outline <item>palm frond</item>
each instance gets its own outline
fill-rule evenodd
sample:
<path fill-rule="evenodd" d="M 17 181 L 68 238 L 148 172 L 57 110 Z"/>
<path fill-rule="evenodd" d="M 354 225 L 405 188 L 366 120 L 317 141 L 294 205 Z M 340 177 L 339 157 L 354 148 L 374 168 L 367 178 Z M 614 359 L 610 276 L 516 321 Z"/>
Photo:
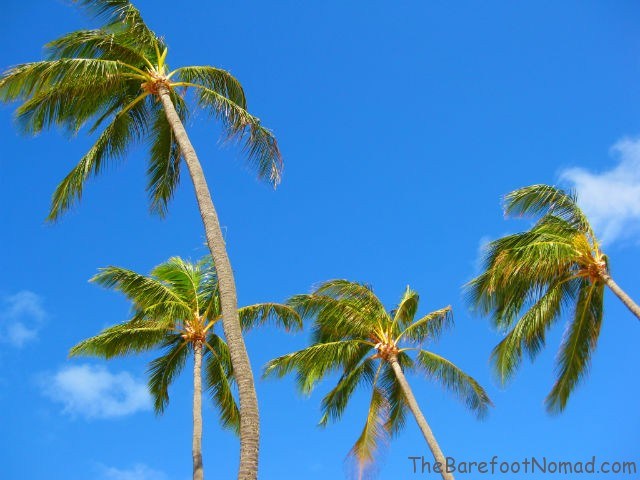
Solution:
<path fill-rule="evenodd" d="M 83 79 L 73 82 L 67 82 L 63 85 L 39 90 L 19 107 L 16 111 L 16 120 L 23 133 L 34 135 L 55 126 L 64 128 L 71 134 L 76 134 L 88 120 L 110 110 L 114 96 L 119 96 L 126 102 L 122 95 L 126 90 L 127 85 L 116 78 L 105 77 L 94 81 L 88 82 Z"/>
<path fill-rule="evenodd" d="M 414 342 L 419 343 L 429 339 L 434 341 L 437 340 L 443 331 L 453 326 L 453 316 L 451 306 L 446 307 L 432 312 L 412 323 L 401 332 L 398 338 L 405 337 Z"/>
<path fill-rule="evenodd" d="M 329 421 L 335 422 L 340 419 L 355 389 L 360 385 L 370 385 L 372 384 L 376 369 L 375 362 L 368 357 L 354 367 L 345 368 L 335 387 L 322 399 L 321 406 L 322 416 L 319 425 L 325 427 Z"/>
<path fill-rule="evenodd" d="M 448 360 L 434 353 L 421 349 L 417 356 L 418 364 L 427 374 L 430 377 L 435 380 L 454 393 L 459 399 L 463 401 L 468 408 L 476 413 L 479 418 L 487 414 L 488 408 L 492 403 L 487 394 L 478 382 L 458 368 L 457 366 Z"/>
<path fill-rule="evenodd" d="M 408 411 L 408 407 L 404 393 L 400 384 L 394 372 L 389 365 L 385 365 L 381 374 L 380 385 L 389 404 L 389 414 L 385 424 L 385 428 L 390 436 L 396 436 L 405 425 Z M 413 362 L 405 352 L 398 353 L 398 360 L 404 372 L 413 367 Z"/>
<path fill-rule="evenodd" d="M 188 344 L 181 335 L 173 335 L 165 336 L 163 343 L 164 354 L 150 362 L 148 370 L 149 377 L 148 386 L 154 402 L 154 407 L 156 414 L 162 414 L 169 402 L 169 398 L 168 389 L 172 382 L 180 373 L 185 365 L 190 348 Z"/>
<path fill-rule="evenodd" d="M 76 3 L 83 7 L 94 16 L 104 21 L 103 29 L 110 32 L 125 32 L 137 38 L 138 43 L 145 46 L 151 51 L 156 50 L 163 51 L 166 47 L 163 41 L 152 32 L 145 23 L 138 9 L 133 6 L 128 0 L 72 0 Z"/>
<path fill-rule="evenodd" d="M 190 66 L 177 68 L 174 72 L 179 80 L 183 82 L 198 84 L 211 91 L 216 92 L 229 100 L 245 111 L 247 107 L 244 91 L 240 83 L 235 77 L 225 70 L 209 66 Z"/>
<path fill-rule="evenodd" d="M 506 215 L 543 215 L 550 214 L 558 216 L 562 218 L 573 226 L 585 232 L 590 232 L 591 228 L 585 215 L 577 205 L 577 198 L 575 192 L 566 192 L 556 187 L 542 184 L 537 184 L 515 190 L 506 195 L 504 201 L 504 210 Z"/>
<path fill-rule="evenodd" d="M 592 353 L 596 347 L 601 325 L 603 313 L 604 283 L 600 282 L 591 283 L 588 279 L 582 279 L 579 291 L 574 318 L 570 324 L 561 345 L 558 357 L 557 379 L 551 391 L 545 401 L 547 408 L 550 412 L 560 412 L 564 409 L 572 391 L 588 371 Z"/>
<path fill-rule="evenodd" d="M 227 141 L 233 141 L 241 144 L 243 152 L 249 165 L 257 172 L 258 178 L 267 180 L 276 187 L 280 182 L 283 165 L 281 153 L 276 139 L 272 132 L 260 124 L 260 120 L 228 98 L 216 91 L 199 84 L 188 82 L 176 82 L 176 86 L 185 86 L 194 87 L 198 106 L 212 115 L 222 123 L 226 133 Z"/>
<path fill-rule="evenodd" d="M 182 313 L 191 312 L 190 305 L 180 296 L 174 291 L 166 285 L 156 279 L 142 275 L 130 270 L 119 267 L 112 266 L 101 269 L 90 281 L 107 288 L 122 292 L 127 298 L 133 302 L 137 309 L 141 309 L 150 308 L 160 304 L 167 304 L 173 306 L 174 311 L 170 313 Z"/>
<path fill-rule="evenodd" d="M 52 198 L 51 208 L 47 220 L 56 221 L 61 214 L 73 206 L 82 196 L 85 182 L 90 176 L 94 176 L 100 173 L 108 161 L 123 158 L 131 143 L 140 140 L 146 132 L 146 120 L 149 114 L 147 102 L 139 102 L 122 115 L 117 115 L 98 138 L 93 146 L 57 187 Z"/>
<path fill-rule="evenodd" d="M 214 400 L 215 405 L 219 409 L 220 421 L 223 427 L 230 428 L 239 434 L 240 420 L 240 415 L 238 406 L 232 391 L 233 371 L 229 352 L 227 344 L 218 335 L 210 334 L 207 339 L 205 358 L 206 364 L 206 385 Z"/>
<path fill-rule="evenodd" d="M 344 338 L 367 338 L 379 322 L 378 319 L 367 314 L 358 301 L 337 300 L 329 296 L 313 294 L 295 295 L 286 303 L 296 310 L 303 319 L 314 319 L 313 342 L 324 342 Z"/>
<path fill-rule="evenodd" d="M 285 305 L 274 303 L 262 303 L 240 308 L 238 311 L 241 325 L 244 332 L 257 326 L 262 326 L 270 322 L 276 326 L 283 327 L 286 331 L 302 329 L 302 320 L 296 311 L 292 308 Z"/>
<path fill-rule="evenodd" d="M 358 465 L 361 478 L 366 469 L 371 466 L 375 459 L 375 455 L 384 441 L 388 438 L 388 434 L 385 428 L 385 423 L 388 416 L 389 405 L 383 391 L 376 384 L 380 371 L 380 367 L 373 381 L 372 394 L 365 424 L 361 433 L 351 450 L 349 455 L 355 459 Z"/>
<path fill-rule="evenodd" d="M 321 378 L 328 373 L 336 371 L 345 365 L 353 364 L 354 359 L 363 357 L 363 352 L 368 351 L 371 347 L 359 340 L 345 340 L 312 345 L 304 349 L 274 359 L 267 363 L 264 373 L 265 377 L 272 375 L 281 377 L 292 371 L 297 370 L 297 383 L 300 390 L 304 393 L 310 393 Z"/>
<path fill-rule="evenodd" d="M 139 50 L 139 45 L 136 38 L 126 32 L 108 32 L 103 29 L 95 29 L 91 30 L 81 30 L 68 33 L 57 39 L 45 44 L 46 53 L 49 59 L 76 58 L 89 58 L 118 61 L 137 66 L 139 68 L 151 65 L 144 52 Z"/>
<path fill-rule="evenodd" d="M 7 102 L 21 99 L 26 100 L 39 92 L 48 91 L 54 88 L 62 88 L 74 86 L 89 86 L 93 83 L 99 85 L 104 84 L 107 79 L 113 84 L 127 79 L 134 74 L 125 64 L 112 60 L 73 58 L 63 58 L 55 60 L 34 62 L 17 65 L 4 72 L 0 78 L 0 101 Z"/>
<path fill-rule="evenodd" d="M 510 328 L 519 316 L 521 310 L 534 303 L 546 292 L 550 285 L 557 284 L 576 271 L 575 259 L 576 251 L 572 237 L 562 234 L 549 226 L 557 221 L 550 219 L 545 224 L 528 232 L 508 236 L 490 243 L 486 250 L 484 262 L 484 271 L 465 286 L 468 301 L 476 311 L 490 316 L 495 326 L 502 329 Z M 571 229 L 572 236 L 576 229 Z"/>
<path fill-rule="evenodd" d="M 69 356 L 91 355 L 107 359 L 117 356 L 121 356 L 133 353 L 145 352 L 158 346 L 167 334 L 169 329 L 166 324 L 162 323 L 143 321 L 135 321 L 116 325 L 105 329 L 96 336 L 86 339 L 71 348 Z"/>
<path fill-rule="evenodd" d="M 514 375 L 521 362 L 523 354 L 527 353 L 532 361 L 545 345 L 546 331 L 560 318 L 563 309 L 575 296 L 575 282 L 567 279 L 554 284 L 526 311 L 507 335 L 493 350 L 491 359 L 500 382 L 504 384 Z"/>
<path fill-rule="evenodd" d="M 417 312 L 419 300 L 419 295 L 407 286 L 407 287 L 400 302 L 395 310 L 390 313 L 393 318 L 393 324 L 401 330 L 403 330 L 412 323 Z"/>
<path fill-rule="evenodd" d="M 169 203 L 174 195 L 180 180 L 180 164 L 182 156 L 178 145 L 174 138 L 173 132 L 162 110 L 157 110 L 154 124 L 151 130 L 150 141 L 150 159 L 147 171 L 148 181 L 147 190 L 150 201 L 150 211 L 162 217 L 166 215 Z"/>
<path fill-rule="evenodd" d="M 169 290 L 186 304 L 190 306 L 192 312 L 196 312 L 200 313 L 202 310 L 205 293 L 200 290 L 201 285 L 208 273 L 203 263 L 193 263 L 186 261 L 179 257 L 171 257 L 170 259 L 157 266 L 152 270 L 151 275 L 159 280 Z"/>

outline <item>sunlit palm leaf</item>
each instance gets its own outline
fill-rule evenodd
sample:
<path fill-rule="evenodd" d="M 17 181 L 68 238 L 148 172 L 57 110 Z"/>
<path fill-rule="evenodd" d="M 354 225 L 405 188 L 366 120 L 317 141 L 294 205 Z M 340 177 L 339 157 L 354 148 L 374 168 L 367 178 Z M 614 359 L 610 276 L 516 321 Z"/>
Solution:
<path fill-rule="evenodd" d="M 592 353 L 595 349 L 600 331 L 603 313 L 604 284 L 600 282 L 591 283 L 585 279 L 582 283 L 578 296 L 574 318 L 569 325 L 559 352 L 557 379 L 551 391 L 546 399 L 547 408 L 553 412 L 559 412 L 564 409 L 571 392 L 588 371 Z"/>
<path fill-rule="evenodd" d="M 452 308 L 449 306 L 432 312 L 412 323 L 399 335 L 418 344 L 427 340 L 437 340 L 443 331 L 453 326 L 453 321 Z"/>
<path fill-rule="evenodd" d="M 370 359 L 366 359 L 358 365 L 350 368 L 345 368 L 335 387 L 322 399 L 321 406 L 322 416 L 319 425 L 326 426 L 329 421 L 335 422 L 340 419 L 353 393 L 358 386 L 367 386 L 372 383 L 376 369 L 375 362 Z M 369 350 L 368 348 L 363 351 L 365 355 Z"/>
<path fill-rule="evenodd" d="M 282 356 L 272 360 L 265 367 L 265 376 L 274 375 L 281 377 L 292 371 L 297 371 L 297 382 L 301 392 L 310 393 L 319 379 L 328 373 L 339 370 L 343 365 L 348 364 L 362 351 L 363 342 L 359 340 L 348 340 L 316 344 L 299 351 Z"/>
<path fill-rule="evenodd" d="M 274 303 L 263 303 L 240 308 L 238 311 L 241 324 L 244 331 L 270 323 L 283 327 L 286 331 L 293 330 L 300 330 L 302 327 L 302 321 L 300 317 L 294 309 L 285 305 Z"/>
<path fill-rule="evenodd" d="M 397 308 L 392 313 L 394 326 L 401 331 L 403 330 L 412 323 L 417 312 L 419 300 L 419 295 L 414 291 L 407 287 Z"/>
<path fill-rule="evenodd" d="M 545 345 L 546 331 L 557 321 L 562 313 L 562 309 L 575 295 L 575 281 L 568 280 L 554 285 L 529 308 L 506 336 L 494 349 L 491 357 L 498 377 L 501 383 L 507 382 L 515 373 L 521 362 L 523 354 L 527 353 L 532 361 Z"/>
<path fill-rule="evenodd" d="M 223 426 L 231 429 L 238 433 L 240 424 L 240 417 L 238 405 L 232 391 L 233 372 L 228 347 L 224 341 L 218 335 L 213 334 L 208 336 L 205 354 L 206 370 L 206 384 L 219 409 L 220 421 Z"/>
<path fill-rule="evenodd" d="M 99 334 L 83 341 L 74 346 L 70 351 L 70 356 L 90 355 L 108 359 L 113 357 L 136 353 L 144 352 L 157 347 L 167 335 L 169 330 L 166 324 L 160 323 L 138 321 L 124 323 L 105 329 Z"/>
<path fill-rule="evenodd" d="M 487 394 L 484 390 L 473 378 L 466 374 L 450 361 L 436 354 L 422 349 L 417 355 L 418 365 L 432 378 L 454 393 L 468 408 L 476 413 L 480 417 L 486 415 L 488 408 L 492 404 Z"/>
<path fill-rule="evenodd" d="M 371 398 L 365 424 L 360 435 L 349 453 L 357 462 L 361 477 L 368 467 L 374 462 L 376 453 L 379 449 L 384 441 L 388 439 L 388 434 L 385 428 L 385 423 L 388 416 L 389 405 L 383 391 L 376 385 L 376 378 L 374 378 Z M 378 378 L 380 370 L 376 375 Z"/>
<path fill-rule="evenodd" d="M 163 344 L 164 354 L 151 362 L 148 369 L 149 379 L 148 386 L 154 402 L 154 409 L 157 414 L 162 414 L 169 402 L 169 395 L 168 391 L 169 387 L 173 381 L 180 373 L 184 367 L 189 353 L 191 350 L 188 343 L 183 339 L 181 335 L 170 335 L 165 337 Z"/>
<path fill-rule="evenodd" d="M 522 188 L 509 193 L 505 198 L 504 210 L 506 215 L 544 215 L 548 213 L 559 216 L 575 227 L 585 232 L 590 232 L 591 230 L 588 220 L 581 210 L 577 205 L 577 199 L 574 192 L 567 193 L 562 190 L 552 186 L 541 184 L 537 184 Z"/>

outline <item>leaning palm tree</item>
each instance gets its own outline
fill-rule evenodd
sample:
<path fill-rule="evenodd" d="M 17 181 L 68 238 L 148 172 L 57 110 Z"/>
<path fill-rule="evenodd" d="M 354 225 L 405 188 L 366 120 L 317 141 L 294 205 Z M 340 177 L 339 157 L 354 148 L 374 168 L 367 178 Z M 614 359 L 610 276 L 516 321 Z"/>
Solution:
<path fill-rule="evenodd" d="M 513 377 L 525 353 L 533 360 L 545 344 L 546 331 L 567 312 L 572 315 L 558 354 L 557 379 L 546 400 L 547 410 L 554 412 L 563 411 L 574 388 L 587 372 L 592 352 L 596 347 L 603 316 L 604 286 L 608 286 L 639 319 L 640 308 L 611 278 L 608 259 L 585 215 L 578 206 L 575 194 L 547 185 L 533 185 L 512 192 L 505 197 L 505 215 L 539 215 L 538 221 L 528 231 L 504 237 L 490 243 L 485 250 L 483 272 L 467 285 L 470 303 L 482 314 L 490 315 L 495 326 L 506 333 L 505 338 L 493 349 L 492 358 L 499 380 L 504 383 Z"/>
<path fill-rule="evenodd" d="M 442 477 L 447 480 L 453 479 L 453 475 L 445 468 L 446 460 L 417 402 L 404 374 L 420 368 L 429 377 L 455 393 L 474 411 L 481 417 L 492 403 L 481 386 L 447 359 L 421 347 L 424 342 L 437 340 L 443 330 L 452 325 L 451 307 L 443 308 L 416 319 L 419 298 L 417 293 L 407 288 L 397 308 L 388 313 L 373 291 L 367 286 L 345 280 L 332 280 L 323 284 L 311 294 L 295 296 L 289 302 L 304 318 L 315 318 L 312 346 L 271 360 L 266 366 L 265 375 L 283 376 L 293 370 L 297 371 L 297 382 L 301 392 L 310 393 L 320 379 L 334 372 L 341 372 L 338 383 L 322 400 L 321 426 L 340 419 L 356 387 L 366 385 L 371 391 L 371 399 L 363 430 L 349 454 L 357 463 L 361 474 L 373 462 L 375 453 L 382 441 L 395 434 L 404 426 L 407 408 L 411 411 L 435 459 L 442 467 Z"/>
<path fill-rule="evenodd" d="M 202 480 L 204 476 L 202 457 L 202 364 L 204 359 L 206 374 L 206 386 L 219 410 L 222 425 L 238 431 L 240 417 L 232 390 L 235 376 L 226 342 L 216 333 L 215 328 L 222 316 L 218 279 L 210 259 L 206 258 L 194 264 L 175 257 L 153 269 L 149 277 L 118 267 L 107 267 L 91 279 L 94 283 L 123 292 L 133 305 L 132 317 L 128 321 L 103 330 L 100 334 L 83 341 L 71 349 L 71 355 L 91 355 L 108 358 L 162 348 L 163 354 L 149 364 L 149 388 L 157 415 L 163 413 L 169 401 L 168 387 L 184 367 L 189 355 L 193 354 L 193 480 Z M 300 316 L 288 306 L 270 303 L 241 307 L 238 312 L 244 331 L 270 321 L 288 330 L 301 327 Z"/>
<path fill-rule="evenodd" d="M 110 161 L 122 159 L 134 144 L 145 143 L 149 146 L 148 189 L 151 211 L 164 215 L 180 180 L 181 163 L 184 159 L 194 187 L 208 245 L 214 260 L 219 280 L 223 314 L 223 324 L 238 385 L 240 401 L 240 453 L 239 480 L 255 479 L 257 474 L 259 439 L 259 416 L 253 376 L 238 318 L 236 288 L 218 218 L 202 168 L 184 126 L 192 107 L 204 110 L 220 121 L 228 138 L 241 143 L 251 165 L 257 170 L 258 176 L 278 185 L 282 163 L 276 139 L 247 109 L 244 92 L 239 82 L 226 71 L 209 66 L 193 66 L 168 69 L 166 43 L 145 24 L 138 10 L 127 0 L 74 0 L 104 22 L 101 28 L 72 32 L 45 45 L 49 59 L 12 67 L 0 77 L 0 102 L 22 101 L 16 112 L 18 123 L 26 133 L 33 134 L 54 126 L 64 127 L 73 135 L 85 126 L 89 133 L 99 132 L 93 146 L 58 186 L 53 196 L 49 220 L 55 220 L 81 198 L 86 180 L 102 172 Z"/>

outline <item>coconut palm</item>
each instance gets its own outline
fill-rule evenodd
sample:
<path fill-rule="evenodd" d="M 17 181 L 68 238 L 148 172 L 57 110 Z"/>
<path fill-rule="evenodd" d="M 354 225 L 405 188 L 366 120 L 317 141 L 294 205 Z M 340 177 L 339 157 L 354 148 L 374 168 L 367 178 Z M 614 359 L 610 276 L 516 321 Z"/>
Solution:
<path fill-rule="evenodd" d="M 554 412 L 563 411 L 572 391 L 587 372 L 592 352 L 596 346 L 602 322 L 604 287 L 608 286 L 639 319 L 640 309 L 611 277 L 608 260 L 585 215 L 578 206 L 575 194 L 547 185 L 533 185 L 512 192 L 506 196 L 504 208 L 506 215 L 538 215 L 538 220 L 528 231 L 504 237 L 490 243 L 485 250 L 483 272 L 467 285 L 470 303 L 482 314 L 489 315 L 497 328 L 506 332 L 506 337 L 493 349 L 492 358 L 499 380 L 503 383 L 513 377 L 526 352 L 532 360 L 544 346 L 546 331 L 566 313 L 572 315 L 559 351 L 556 382 L 546 399 L 547 410 Z"/>
<path fill-rule="evenodd" d="M 481 386 L 447 359 L 421 347 L 424 342 L 435 341 L 446 328 L 452 325 L 451 307 L 443 308 L 416 319 L 419 298 L 416 292 L 407 288 L 397 308 L 388 312 L 369 286 L 345 280 L 332 280 L 323 284 L 311 294 L 295 296 L 288 302 L 305 318 L 315 319 L 311 346 L 272 360 L 266 366 L 265 375 L 283 376 L 292 371 L 297 371 L 297 384 L 302 392 L 310 393 L 320 379 L 334 372 L 340 372 L 338 383 L 322 400 L 322 414 L 320 426 L 340 419 L 356 387 L 365 386 L 371 390 L 371 399 L 363 430 L 349 454 L 358 463 L 360 474 L 373 462 L 375 453 L 381 442 L 397 433 L 405 424 L 407 409 L 413 414 L 436 461 L 445 466 L 446 460 L 414 396 L 405 375 L 417 369 L 422 370 L 430 378 L 457 394 L 469 408 L 481 416 L 485 414 L 491 402 Z M 443 479 L 453 479 L 452 474 L 443 468 Z"/>
<path fill-rule="evenodd" d="M 190 66 L 169 70 L 166 43 L 145 24 L 138 10 L 127 0 L 74 0 L 103 22 L 101 28 L 72 32 L 46 45 L 47 60 L 17 65 L 0 76 L 0 101 L 21 101 L 16 118 L 25 133 L 36 134 L 55 125 L 75 134 L 85 126 L 89 133 L 98 133 L 95 143 L 59 185 L 53 196 L 48 220 L 55 220 L 81 198 L 86 180 L 102 172 L 108 163 L 123 159 L 134 144 L 146 143 L 149 149 L 148 184 L 151 211 L 163 216 L 179 182 L 183 158 L 193 183 L 208 245 L 214 260 L 218 276 L 223 314 L 223 325 L 239 390 L 241 419 L 240 424 L 241 443 L 239 476 L 242 480 L 256 478 L 259 442 L 259 416 L 253 377 L 238 318 L 236 288 L 218 219 L 201 165 L 184 127 L 191 107 L 202 109 L 220 121 L 228 138 L 241 143 L 251 166 L 255 167 L 259 177 L 278 185 L 282 163 L 276 139 L 247 109 L 244 92 L 239 82 L 227 71 L 209 66 Z"/>
<path fill-rule="evenodd" d="M 206 258 L 194 264 L 175 257 L 154 268 L 149 277 L 118 267 L 106 267 L 90 281 L 121 292 L 133 303 L 133 315 L 128 321 L 103 330 L 100 334 L 83 341 L 71 349 L 71 355 L 92 355 L 106 358 L 161 349 L 163 354 L 149 364 L 149 388 L 157 415 L 163 413 L 169 401 L 168 388 L 184 367 L 189 355 L 193 354 L 193 480 L 203 480 L 203 470 L 201 440 L 202 436 L 202 364 L 204 360 L 206 373 L 206 385 L 219 412 L 222 425 L 238 431 L 239 427 L 239 413 L 232 391 L 235 376 L 226 342 L 216 333 L 215 328 L 222 316 L 218 279 L 210 259 Z M 244 331 L 270 321 L 288 330 L 301 327 L 300 316 L 288 306 L 272 303 L 263 303 L 240 308 L 238 312 Z"/>

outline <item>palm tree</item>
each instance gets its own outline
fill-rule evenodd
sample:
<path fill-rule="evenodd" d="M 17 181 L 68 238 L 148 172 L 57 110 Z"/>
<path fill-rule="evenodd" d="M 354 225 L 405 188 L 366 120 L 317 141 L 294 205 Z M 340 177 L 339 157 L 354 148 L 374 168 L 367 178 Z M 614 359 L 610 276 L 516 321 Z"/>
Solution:
<path fill-rule="evenodd" d="M 437 340 L 441 333 L 452 324 L 451 308 L 447 307 L 430 313 L 416 320 L 418 305 L 418 293 L 407 288 L 397 308 L 388 312 L 369 286 L 345 280 L 332 280 L 323 284 L 311 294 L 295 296 L 288 303 L 298 311 L 302 318 L 315 318 L 312 346 L 277 358 L 266 364 L 265 375 L 283 376 L 293 370 L 297 370 L 297 382 L 301 392 L 310 393 L 320 379 L 334 372 L 341 372 L 338 383 L 322 400 L 321 426 L 340 419 L 356 387 L 365 385 L 372 390 L 371 399 L 364 427 L 349 455 L 358 463 L 360 473 L 373 462 L 375 452 L 383 440 L 395 434 L 404 426 L 407 408 L 412 412 L 435 459 L 442 467 L 442 477 L 447 480 L 454 476 L 444 468 L 446 460 L 408 384 L 405 374 L 417 368 L 459 396 L 468 407 L 482 417 L 492 403 L 481 386 L 447 359 L 421 347 L 424 342 Z M 413 359 L 408 352 L 416 352 Z"/>
<path fill-rule="evenodd" d="M 71 349 L 71 356 L 90 355 L 109 358 L 161 348 L 163 353 L 149 364 L 149 390 L 153 398 L 156 414 L 162 414 L 169 401 L 168 387 L 184 367 L 189 354 L 193 354 L 193 480 L 203 480 L 202 441 L 202 363 L 204 359 L 206 374 L 206 386 L 219 410 L 222 425 L 238 431 L 240 417 L 232 391 L 235 376 L 226 342 L 214 330 L 222 315 L 218 280 L 210 259 L 206 258 L 194 264 L 174 257 L 154 268 L 149 277 L 118 267 L 107 267 L 91 279 L 94 283 L 122 292 L 133 304 L 133 313 L 130 320 L 106 329 L 99 334 L 83 341 Z M 241 307 L 238 312 L 244 331 L 270 321 L 288 330 L 302 327 L 299 315 L 288 306 L 270 303 Z"/>
<path fill-rule="evenodd" d="M 72 32 L 46 45 L 49 59 L 13 67 L 0 76 L 0 101 L 23 101 L 17 110 L 17 119 L 25 133 L 34 134 L 53 126 L 65 127 L 73 135 L 86 126 L 89 133 L 100 132 L 93 146 L 56 188 L 48 219 L 54 221 L 80 199 L 87 179 L 100 173 L 110 161 L 122 159 L 133 145 L 145 142 L 149 145 L 148 189 L 151 211 L 163 216 L 179 182 L 181 159 L 185 161 L 193 184 L 207 240 L 217 270 L 223 313 L 223 325 L 238 386 L 240 401 L 240 453 L 239 480 L 255 479 L 257 475 L 259 440 L 259 414 L 253 376 L 238 317 L 236 287 L 220 226 L 202 168 L 184 127 L 191 105 L 210 113 L 221 122 L 228 138 L 242 143 L 249 162 L 257 171 L 259 177 L 278 185 L 283 162 L 275 138 L 247 109 L 244 92 L 239 82 L 226 71 L 209 66 L 190 66 L 169 70 L 167 62 L 167 45 L 144 22 L 138 10 L 127 0 L 74 0 L 104 22 L 101 28 Z"/>
<path fill-rule="evenodd" d="M 482 314 L 489 315 L 497 328 L 506 332 L 506 337 L 493 349 L 492 358 L 499 379 L 503 384 L 512 377 L 519 366 L 525 352 L 532 360 L 544 346 L 546 331 L 566 313 L 573 313 L 560 348 L 556 381 L 546 400 L 547 410 L 558 413 L 564 409 L 572 391 L 587 372 L 592 352 L 596 346 L 602 322 L 604 287 L 608 286 L 639 319 L 640 309 L 611 278 L 608 260 L 585 215 L 578 206 L 575 194 L 547 185 L 533 185 L 509 193 L 505 198 L 505 215 L 538 215 L 539 219 L 528 231 L 504 237 L 490 243 L 485 250 L 483 272 L 467 285 L 470 303 Z"/>

